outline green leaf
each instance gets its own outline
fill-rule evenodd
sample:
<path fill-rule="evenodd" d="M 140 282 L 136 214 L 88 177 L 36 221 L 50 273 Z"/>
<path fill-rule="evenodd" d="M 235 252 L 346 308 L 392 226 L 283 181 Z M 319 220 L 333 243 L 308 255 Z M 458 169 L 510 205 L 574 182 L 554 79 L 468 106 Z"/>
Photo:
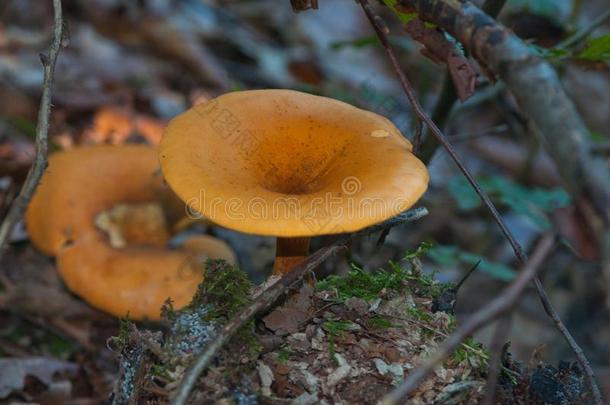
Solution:
<path fill-rule="evenodd" d="M 610 61 L 610 34 L 607 34 L 600 37 L 589 40 L 586 46 L 577 56 L 577 58 L 586 60 L 595 61 Z"/>
<path fill-rule="evenodd" d="M 478 179 L 479 184 L 484 192 L 488 194 L 492 200 L 511 210 L 515 213 L 526 217 L 534 224 L 542 229 L 548 229 L 551 225 L 547 215 L 558 208 L 567 206 L 570 202 L 570 196 L 561 188 L 546 189 L 526 187 L 500 176 L 492 176 Z M 461 210 L 470 211 L 482 206 L 480 200 L 468 182 L 461 176 L 456 176 L 449 181 L 448 191 L 455 200 Z"/>
<path fill-rule="evenodd" d="M 428 250 L 427 256 L 441 266 L 454 266 L 460 264 L 465 264 L 472 266 L 480 262 L 478 269 L 501 281 L 512 281 L 516 276 L 515 271 L 506 265 L 500 263 L 492 262 L 477 254 L 460 250 L 458 247 L 451 245 L 436 245 Z"/>

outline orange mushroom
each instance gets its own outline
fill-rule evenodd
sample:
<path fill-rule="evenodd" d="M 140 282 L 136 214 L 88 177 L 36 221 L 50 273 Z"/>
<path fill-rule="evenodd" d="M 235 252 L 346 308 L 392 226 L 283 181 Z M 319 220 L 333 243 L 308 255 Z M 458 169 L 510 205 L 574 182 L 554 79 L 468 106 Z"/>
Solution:
<path fill-rule="evenodd" d="M 413 155 L 411 144 L 388 119 L 337 100 L 288 90 L 255 90 L 228 93 L 193 108 L 172 120 L 166 129 L 160 145 L 161 168 L 169 185 L 191 208 L 219 225 L 245 233 L 274 236 L 278 237 L 273 274 L 284 274 L 307 256 L 310 237 L 318 235 L 352 232 L 390 218 L 411 207 L 427 189 L 428 173 L 424 164 Z"/>
<path fill-rule="evenodd" d="M 171 250 L 165 247 L 170 235 L 163 207 L 170 199 L 168 190 L 158 175 L 158 155 L 155 149 L 142 145 L 84 147 L 56 153 L 49 158 L 49 167 L 26 212 L 26 223 L 32 242 L 46 254 L 57 256 L 58 269 L 68 288 L 94 306 L 117 316 L 125 316 L 128 312 L 132 319 L 159 319 L 161 305 L 170 297 L 177 308 L 188 304 L 202 279 L 204 258 L 221 258 L 234 263 L 235 257 L 231 249 L 223 242 L 207 236 L 196 237 L 189 240 L 179 249 Z M 168 205 L 176 207 L 175 201 Z"/>

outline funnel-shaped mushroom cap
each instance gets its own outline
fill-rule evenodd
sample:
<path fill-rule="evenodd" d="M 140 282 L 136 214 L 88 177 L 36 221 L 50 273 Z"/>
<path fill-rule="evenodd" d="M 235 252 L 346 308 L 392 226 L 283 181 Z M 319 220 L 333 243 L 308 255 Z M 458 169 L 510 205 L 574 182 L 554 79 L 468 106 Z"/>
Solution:
<path fill-rule="evenodd" d="M 174 119 L 167 128 L 160 146 L 161 165 L 165 178 L 174 191 L 195 211 L 223 226 L 246 233 L 287 237 L 308 236 L 356 231 L 389 218 L 411 207 L 427 189 L 428 173 L 424 165 L 411 152 L 412 146 L 388 119 L 339 101 L 289 90 L 256 90 L 229 93 L 191 109 Z"/>
<path fill-rule="evenodd" d="M 177 308 L 187 305 L 203 278 L 203 268 L 206 258 L 223 259 L 235 264 L 235 257 L 231 249 L 223 242 L 207 236 L 189 239 L 179 250 L 170 250 L 164 246 L 168 236 L 161 206 L 168 196 L 167 189 L 162 183 L 158 166 L 158 155 L 155 149 L 141 145 L 120 146 L 99 146 L 80 148 L 54 154 L 49 158 L 49 168 L 45 173 L 26 214 L 26 223 L 32 242 L 46 253 L 57 256 L 58 269 L 68 287 L 92 305 L 117 316 L 125 316 L 128 312 L 132 319 L 159 319 L 161 305 L 170 297 Z"/>
<path fill-rule="evenodd" d="M 49 166 L 26 212 L 26 224 L 31 240 L 40 250 L 49 255 L 56 255 L 62 247 L 86 234 L 97 231 L 94 218 L 102 211 L 111 209 L 116 204 L 142 203 L 155 200 L 162 192 L 161 176 L 155 176 L 158 166 L 157 151 L 153 148 L 142 145 L 125 145 L 123 146 L 100 146 L 77 148 L 52 154 L 49 159 Z"/>
<path fill-rule="evenodd" d="M 207 258 L 222 259 L 235 265 L 235 254 L 223 241 L 207 236 L 198 236 L 187 240 L 181 249 L 175 251 L 134 247 L 115 249 L 109 246 L 108 242 L 97 235 L 87 235 L 61 251 L 57 257 L 58 269 L 67 286 L 93 306 L 119 317 L 129 315 L 130 319 L 143 319 L 156 320 L 160 319 L 160 310 L 165 301 L 170 297 L 175 308 L 181 308 L 189 303 L 202 279 L 204 265 Z"/>

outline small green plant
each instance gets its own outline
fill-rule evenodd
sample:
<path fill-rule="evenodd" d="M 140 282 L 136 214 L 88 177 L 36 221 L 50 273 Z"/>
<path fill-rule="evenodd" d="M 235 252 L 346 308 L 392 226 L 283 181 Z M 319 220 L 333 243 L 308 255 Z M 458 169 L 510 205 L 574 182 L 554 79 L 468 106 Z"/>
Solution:
<path fill-rule="evenodd" d="M 343 276 L 332 275 L 318 282 L 317 287 L 318 291 L 335 291 L 338 303 L 353 297 L 371 301 L 379 297 L 383 290 L 391 290 L 398 291 L 407 286 L 417 294 L 435 298 L 442 293 L 444 285 L 435 280 L 435 274 L 421 274 L 406 270 L 400 263 L 389 261 L 387 270 L 383 269 L 373 272 L 368 272 L 352 264 L 352 270 Z M 428 242 L 423 242 L 416 250 L 405 254 L 403 261 L 411 261 L 426 253 L 433 245 Z"/>
<path fill-rule="evenodd" d="M 433 243 L 429 241 L 424 241 L 420 243 L 420 245 L 413 251 L 407 251 L 407 252 L 403 258 L 403 260 L 411 261 L 421 257 L 433 247 Z"/>

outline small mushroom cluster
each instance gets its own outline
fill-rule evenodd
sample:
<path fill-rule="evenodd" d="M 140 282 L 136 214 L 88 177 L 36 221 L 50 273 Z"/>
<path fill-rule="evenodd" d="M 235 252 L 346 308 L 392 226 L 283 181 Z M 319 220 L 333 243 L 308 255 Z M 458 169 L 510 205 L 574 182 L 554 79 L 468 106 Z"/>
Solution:
<path fill-rule="evenodd" d="M 337 100 L 289 90 L 273 90 L 234 91 L 197 106 L 173 119 L 165 130 L 160 146 L 160 160 L 163 173 L 169 185 L 191 208 L 217 224 L 240 232 L 277 237 L 276 256 L 273 273 L 277 275 L 285 274 L 307 256 L 310 238 L 314 236 L 353 232 L 390 218 L 411 207 L 425 192 L 428 182 L 428 173 L 424 164 L 413 155 L 411 144 L 388 119 Z"/>
<path fill-rule="evenodd" d="M 160 306 L 170 297 L 178 308 L 188 303 L 202 277 L 201 256 L 236 261 L 233 252 L 223 242 L 204 236 L 189 239 L 179 250 L 168 250 L 167 215 L 171 215 L 175 197 L 156 173 L 159 153 L 163 176 L 175 194 L 194 212 L 219 225 L 239 232 L 277 237 L 276 258 L 272 274 L 282 276 L 307 257 L 310 239 L 315 236 L 353 232 L 390 218 L 411 207 L 425 192 L 429 180 L 425 165 L 413 155 L 411 144 L 388 119 L 337 100 L 289 90 L 254 90 L 228 93 L 193 108 L 175 118 L 165 130 L 159 151 L 143 145 L 85 147 L 59 153 L 51 156 L 48 169 L 26 215 L 27 225 L 33 243 L 44 252 L 57 257 L 59 271 L 69 288 L 92 305 L 118 316 L 129 314 L 132 319 L 158 319 Z"/>
<path fill-rule="evenodd" d="M 42 252 L 56 257 L 59 272 L 67 287 L 93 306 L 117 316 L 128 316 L 132 319 L 160 319 L 160 307 L 169 297 L 177 308 L 187 305 L 202 279 L 205 258 L 222 258 L 234 264 L 235 254 L 225 243 L 209 236 L 197 236 L 189 239 L 178 249 L 167 249 L 169 238 L 168 219 L 180 216 L 179 208 L 184 214 L 184 205 L 177 202 L 158 174 L 158 153 L 156 149 L 143 145 L 124 145 L 120 146 L 96 146 L 77 148 L 53 154 L 49 160 L 49 166 L 26 213 L 26 225 L 32 241 Z"/>

